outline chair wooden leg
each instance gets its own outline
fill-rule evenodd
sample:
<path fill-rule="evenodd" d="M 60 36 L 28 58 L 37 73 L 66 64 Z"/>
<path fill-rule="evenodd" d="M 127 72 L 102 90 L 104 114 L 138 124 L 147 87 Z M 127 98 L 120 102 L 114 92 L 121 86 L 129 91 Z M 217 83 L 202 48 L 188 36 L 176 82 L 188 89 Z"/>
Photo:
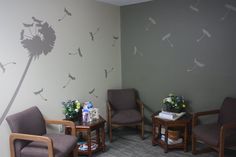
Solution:
<path fill-rule="evenodd" d="M 196 154 L 196 138 L 193 132 L 192 134 L 192 154 Z"/>
<path fill-rule="evenodd" d="M 140 128 L 141 134 L 141 138 L 143 141 L 144 137 L 144 122 L 142 120 L 142 123 L 140 127 L 142 128 Z"/>
<path fill-rule="evenodd" d="M 222 144 L 220 144 L 219 153 L 219 157 L 224 157 L 224 145 Z"/>
<path fill-rule="evenodd" d="M 112 141 L 112 127 L 110 123 L 109 125 L 109 136 L 110 144 Z"/>
<path fill-rule="evenodd" d="M 76 147 L 73 151 L 73 157 L 78 157 L 78 146 L 76 146 Z"/>

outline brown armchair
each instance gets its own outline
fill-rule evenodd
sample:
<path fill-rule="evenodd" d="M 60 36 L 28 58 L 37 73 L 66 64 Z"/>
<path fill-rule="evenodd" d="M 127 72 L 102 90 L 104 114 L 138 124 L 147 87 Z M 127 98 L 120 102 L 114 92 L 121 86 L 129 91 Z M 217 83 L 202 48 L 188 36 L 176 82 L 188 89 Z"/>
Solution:
<path fill-rule="evenodd" d="M 202 112 L 194 113 L 193 117 L 192 126 L 192 153 L 195 154 L 200 151 L 196 151 L 196 141 L 199 140 L 203 142 L 215 150 L 219 152 L 219 157 L 224 157 L 224 148 L 229 147 L 236 146 L 236 113 L 235 115 L 236 107 L 236 100 L 235 98 L 231 98 L 227 97 L 224 101 L 220 109 L 221 110 L 214 110 Z M 212 124 L 208 124 L 198 125 L 198 119 L 200 116 L 213 115 L 218 113 L 218 119 L 217 123 Z"/>
<path fill-rule="evenodd" d="M 9 137 L 10 147 L 10 151 L 11 157 L 67 157 L 73 153 L 73 157 L 78 157 L 77 141 L 76 132 L 74 123 L 70 121 L 58 120 L 45 120 L 42 115 L 39 109 L 35 106 L 28 109 L 18 113 L 8 116 L 6 119 L 12 132 Z M 71 135 L 58 134 L 46 133 L 46 124 L 60 124 L 65 125 L 71 127 L 72 131 Z"/>
<path fill-rule="evenodd" d="M 108 93 L 107 108 L 107 122 L 108 120 L 107 127 L 108 129 L 110 142 L 112 142 L 112 129 L 118 127 L 131 126 L 135 126 L 140 129 L 140 135 L 143 140 L 144 132 L 144 108 L 143 103 L 139 100 L 138 100 L 136 91 L 133 89 L 109 89 L 107 95 Z"/>

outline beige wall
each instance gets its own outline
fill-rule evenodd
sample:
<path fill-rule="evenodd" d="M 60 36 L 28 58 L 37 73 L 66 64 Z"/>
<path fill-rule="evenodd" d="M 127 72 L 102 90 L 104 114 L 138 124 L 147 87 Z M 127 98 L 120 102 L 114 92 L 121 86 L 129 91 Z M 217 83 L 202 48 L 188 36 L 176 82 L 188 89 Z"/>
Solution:
<path fill-rule="evenodd" d="M 37 58 L 32 60 L 19 91 L 9 111 L 8 115 L 25 109 L 33 105 L 37 105 L 43 113 L 45 117 L 53 119 L 64 119 L 61 102 L 70 99 L 78 99 L 82 101 L 91 100 L 100 110 L 101 115 L 105 117 L 105 110 L 106 92 L 108 88 L 117 88 L 121 87 L 121 71 L 120 36 L 120 12 L 119 7 L 109 5 L 97 2 L 93 0 L 27 0 L 4 0 L 0 2 L 0 61 L 3 65 L 9 62 L 15 62 L 16 64 L 9 64 L 4 66 L 5 72 L 0 69 L 0 90 L 1 96 L 0 115 L 2 115 L 13 95 L 25 69 L 29 58 L 29 52 L 21 45 L 20 35 L 23 29 L 25 30 L 24 34 L 29 36 L 35 36 L 35 32 L 34 27 L 31 28 L 32 34 L 30 33 L 29 29 L 24 27 L 23 23 L 29 24 L 33 23 L 32 16 L 50 24 L 55 32 L 56 38 L 52 51 L 46 55 L 42 54 Z M 0 126 L 0 156 L 5 157 L 9 156 L 8 138 L 10 131 L 5 119 Z M 57 21 L 65 14 L 64 9 L 65 7 L 73 16 L 66 16 L 62 21 Z M 94 41 L 92 41 L 89 32 L 95 32 L 99 27 L 99 31 L 94 36 Z M 66 88 L 62 88 L 70 79 L 68 73 L 77 79 L 71 80 Z M 33 94 L 43 88 L 41 95 L 47 99 L 46 101 L 38 95 Z M 83 56 L 75 55 L 69 55 L 69 53 L 76 53 L 79 47 Z M 120 38 L 115 41 L 115 45 L 113 45 L 113 36 L 117 36 Z M 94 93 L 97 97 L 88 93 L 95 87 Z M 105 76 L 105 68 L 109 71 L 107 79 Z"/>

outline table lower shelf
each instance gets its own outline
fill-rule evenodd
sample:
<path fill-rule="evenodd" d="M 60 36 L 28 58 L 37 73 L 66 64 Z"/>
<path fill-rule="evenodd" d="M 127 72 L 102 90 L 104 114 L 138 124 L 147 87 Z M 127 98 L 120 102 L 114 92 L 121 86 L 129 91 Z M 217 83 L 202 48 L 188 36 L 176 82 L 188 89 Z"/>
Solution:
<path fill-rule="evenodd" d="M 168 144 L 164 141 L 158 138 L 154 138 L 156 139 L 153 139 L 152 144 L 155 145 L 153 146 L 158 145 L 164 149 L 166 153 L 168 150 L 169 149 L 184 149 L 184 151 L 186 151 L 184 142 L 183 142 L 176 144 Z"/>
<path fill-rule="evenodd" d="M 88 148 L 88 146 L 87 142 L 81 142 L 77 144 L 78 146 L 78 153 L 81 155 L 87 155 L 92 153 L 92 154 L 98 151 L 105 151 L 105 144 L 103 147 L 102 143 L 99 144 L 95 142 L 91 142 L 91 152 Z"/>

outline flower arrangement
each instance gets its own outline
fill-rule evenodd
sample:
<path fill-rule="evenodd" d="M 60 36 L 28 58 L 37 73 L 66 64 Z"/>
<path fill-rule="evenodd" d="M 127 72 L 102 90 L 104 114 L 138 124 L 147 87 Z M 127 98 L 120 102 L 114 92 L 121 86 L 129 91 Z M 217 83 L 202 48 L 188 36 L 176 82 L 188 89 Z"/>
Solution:
<path fill-rule="evenodd" d="M 186 104 L 183 96 L 177 96 L 173 94 L 169 94 L 168 97 L 164 98 L 162 104 L 163 102 L 164 107 L 163 105 L 163 109 L 164 111 L 173 112 L 179 113 L 185 111 L 185 110 L 187 106 Z"/>
<path fill-rule="evenodd" d="M 65 114 L 65 118 L 71 120 L 75 120 L 79 118 L 80 107 L 81 109 L 82 107 L 82 103 L 81 103 L 77 100 L 69 100 L 66 102 L 62 102 L 63 106 L 63 113 Z"/>

